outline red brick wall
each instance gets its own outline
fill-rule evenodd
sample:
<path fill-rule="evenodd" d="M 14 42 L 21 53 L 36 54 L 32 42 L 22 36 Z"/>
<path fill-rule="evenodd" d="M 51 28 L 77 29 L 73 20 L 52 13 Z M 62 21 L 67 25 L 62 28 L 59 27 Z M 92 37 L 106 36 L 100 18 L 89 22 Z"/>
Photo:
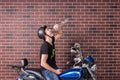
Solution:
<path fill-rule="evenodd" d="M 8 64 L 14 64 L 19 65 L 20 63 L 20 59 L 25 58 L 26 58 L 30 61 L 29 67 L 39 67 L 40 65 L 39 56 L 39 52 L 42 41 L 37 36 L 37 31 L 40 26 L 46 24 L 50 26 L 60 22 L 66 18 L 70 18 L 69 22 L 63 28 L 63 32 L 64 32 L 63 36 L 60 40 L 56 41 L 57 57 L 57 63 L 59 67 L 65 69 L 69 67 L 66 65 L 66 61 L 67 61 L 69 56 L 70 48 L 75 42 L 80 42 L 83 53 L 83 56 L 92 55 L 95 59 L 98 68 L 96 74 L 97 80 L 120 80 L 120 47 L 120 14 L 120 0 L 0 0 L 0 55 L 0 80 L 15 80 L 16 76 L 16 72 L 5 66 Z"/>

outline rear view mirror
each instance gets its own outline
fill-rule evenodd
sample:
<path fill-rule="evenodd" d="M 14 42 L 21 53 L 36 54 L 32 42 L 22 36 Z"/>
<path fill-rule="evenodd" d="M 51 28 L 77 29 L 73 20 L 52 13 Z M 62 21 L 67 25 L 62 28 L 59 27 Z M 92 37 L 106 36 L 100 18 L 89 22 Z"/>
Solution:
<path fill-rule="evenodd" d="M 28 65 L 28 60 L 25 58 L 21 60 L 21 66 L 24 67 Z"/>

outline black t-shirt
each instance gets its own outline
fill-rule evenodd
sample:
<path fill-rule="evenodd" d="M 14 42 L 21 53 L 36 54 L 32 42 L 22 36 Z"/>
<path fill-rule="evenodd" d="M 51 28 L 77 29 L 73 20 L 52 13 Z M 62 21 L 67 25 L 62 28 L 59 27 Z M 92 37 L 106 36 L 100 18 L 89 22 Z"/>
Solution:
<path fill-rule="evenodd" d="M 49 65 L 50 66 L 53 68 L 57 68 L 55 58 L 55 48 L 54 43 L 54 39 L 53 37 L 53 43 L 52 41 L 53 45 L 52 45 L 45 41 L 44 42 L 41 47 L 40 54 L 42 55 L 43 54 L 47 54 L 48 56 L 47 62 Z"/>

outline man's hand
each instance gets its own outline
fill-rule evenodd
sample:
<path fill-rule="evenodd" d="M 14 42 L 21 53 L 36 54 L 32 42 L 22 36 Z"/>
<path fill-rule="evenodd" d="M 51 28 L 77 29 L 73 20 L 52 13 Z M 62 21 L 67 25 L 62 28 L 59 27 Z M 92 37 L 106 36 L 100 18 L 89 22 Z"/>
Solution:
<path fill-rule="evenodd" d="M 61 28 L 59 24 L 55 24 L 53 28 L 54 30 L 55 28 L 55 31 L 61 30 Z"/>
<path fill-rule="evenodd" d="M 61 27 L 66 24 L 69 20 L 67 18 L 64 20 L 60 22 L 62 23 L 56 24 L 54 25 L 53 29 L 55 29 L 55 31 L 61 30 Z"/>
<path fill-rule="evenodd" d="M 61 75 L 62 71 L 61 69 L 57 69 L 55 73 L 59 75 L 60 73 Z"/>

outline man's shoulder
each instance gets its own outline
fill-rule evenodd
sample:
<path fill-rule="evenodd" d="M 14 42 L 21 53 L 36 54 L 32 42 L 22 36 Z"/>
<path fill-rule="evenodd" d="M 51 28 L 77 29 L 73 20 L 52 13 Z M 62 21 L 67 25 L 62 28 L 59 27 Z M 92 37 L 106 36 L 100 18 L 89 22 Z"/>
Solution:
<path fill-rule="evenodd" d="M 48 46 L 48 44 L 45 40 L 42 44 L 42 46 Z"/>

